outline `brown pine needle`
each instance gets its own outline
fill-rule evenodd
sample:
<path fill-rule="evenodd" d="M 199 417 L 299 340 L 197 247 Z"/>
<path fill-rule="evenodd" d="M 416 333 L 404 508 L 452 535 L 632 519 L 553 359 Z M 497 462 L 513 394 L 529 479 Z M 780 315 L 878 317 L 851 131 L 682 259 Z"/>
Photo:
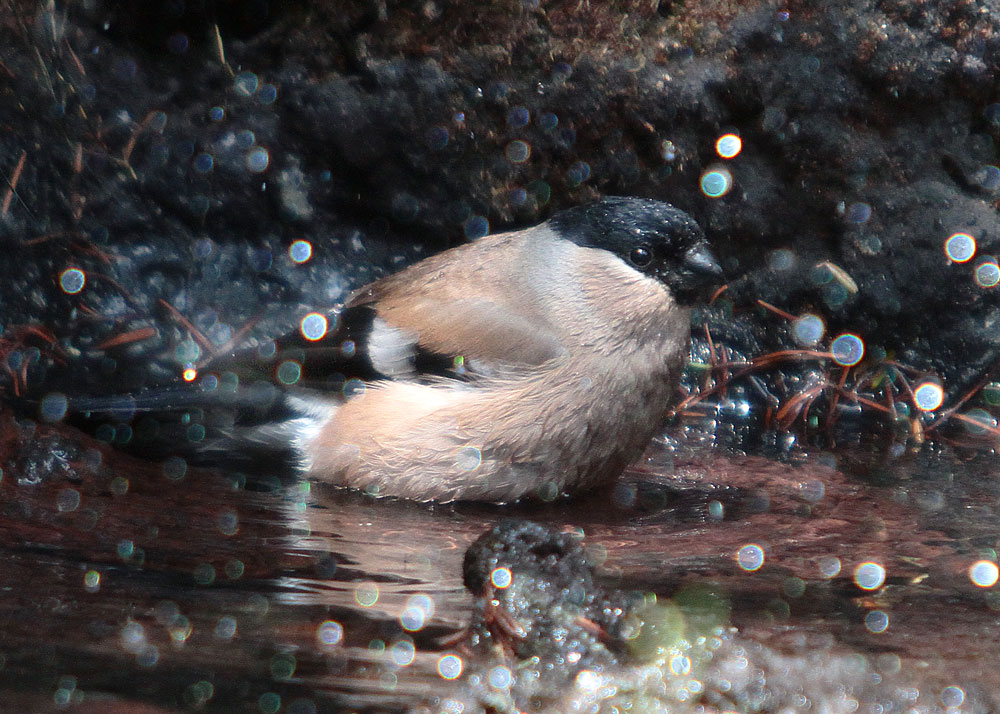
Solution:
<path fill-rule="evenodd" d="M 153 327 L 147 327 L 134 330 L 111 337 L 101 342 L 97 345 L 97 349 L 103 350 L 148 339 L 156 335 L 158 331 Z"/>
<path fill-rule="evenodd" d="M 169 311 L 172 317 L 186 329 L 191 335 L 191 336 L 207 354 L 214 354 L 214 346 L 208 338 L 199 330 L 181 313 L 174 307 L 164 299 L 158 299 L 159 304 Z"/>
<path fill-rule="evenodd" d="M 713 293 L 708 302 L 709 305 L 713 304 L 726 290 L 728 290 L 729 284 L 720 287 Z"/>
<path fill-rule="evenodd" d="M 16 188 L 20 178 L 26 161 L 27 151 L 23 150 L 16 166 L 8 182 L 8 188 L 4 196 L 0 210 L 0 215 L 5 217 L 8 213 L 13 198 L 16 193 Z"/>
<path fill-rule="evenodd" d="M 767 310 L 776 314 L 790 321 L 797 320 L 796 316 L 760 299 L 756 300 L 756 302 Z"/>

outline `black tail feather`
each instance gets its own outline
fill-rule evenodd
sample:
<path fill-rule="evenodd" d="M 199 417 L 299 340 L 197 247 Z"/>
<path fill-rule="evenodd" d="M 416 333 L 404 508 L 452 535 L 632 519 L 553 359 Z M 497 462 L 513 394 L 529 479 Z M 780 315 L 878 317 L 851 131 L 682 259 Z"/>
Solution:
<path fill-rule="evenodd" d="M 66 396 L 64 415 L 51 408 L 52 394 L 38 400 L 21 400 L 14 407 L 22 415 L 47 421 L 64 421 L 134 456 L 153 461 L 181 458 L 187 465 L 219 468 L 240 473 L 252 480 L 277 476 L 282 482 L 295 477 L 303 470 L 302 434 L 310 433 L 330 410 L 317 400 L 290 394 L 272 383 L 262 381 L 229 389 L 218 388 L 209 390 L 194 384 L 183 384 L 145 390 L 132 395 Z"/>

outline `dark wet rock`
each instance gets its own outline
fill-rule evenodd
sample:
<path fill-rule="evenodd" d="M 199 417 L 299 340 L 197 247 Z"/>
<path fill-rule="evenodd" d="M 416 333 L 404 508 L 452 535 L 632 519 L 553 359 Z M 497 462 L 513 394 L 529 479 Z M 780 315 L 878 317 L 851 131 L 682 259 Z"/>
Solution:
<path fill-rule="evenodd" d="M 746 423 L 725 414 L 725 382 L 754 408 L 755 432 L 841 415 L 847 402 L 891 427 L 898 417 L 852 399 L 855 392 L 880 405 L 913 401 L 890 362 L 942 378 L 947 408 L 988 381 L 1000 348 L 997 289 L 976 284 L 975 269 L 999 252 L 995 202 L 1000 186 L 995 144 L 1000 128 L 993 79 L 1000 68 L 999 19 L 981 3 L 840 1 L 831 3 L 501 2 L 485 8 L 458 3 L 142 3 L 131 11 L 99 1 L 54 12 L 48 4 L 21 0 L 10 5 L 19 21 L 0 27 L 1 167 L 17 189 L 4 195 L 0 296 L 3 326 L 43 324 L 57 343 L 4 342 L 4 354 L 45 347 L 25 375 L 34 386 L 95 391 L 132 388 L 175 379 L 184 365 L 292 330 L 301 314 L 336 303 L 350 288 L 469 237 L 539 220 L 559 208 L 611 192 L 666 198 L 694 215 L 719 248 L 730 278 L 729 288 L 695 325 L 696 351 L 713 370 L 688 381 L 688 389 L 715 386 L 707 405 L 738 431 Z M 837 391 L 840 368 L 818 356 L 753 365 L 757 384 L 711 357 L 701 319 L 730 362 L 806 346 L 824 352 L 842 331 L 864 339 L 867 359 Z M 825 333 L 813 346 L 795 340 L 789 317 L 809 312 L 824 320 Z M 979 253 L 966 264 L 947 260 L 944 239 L 960 230 L 976 238 Z M 722 163 L 733 174 L 732 190 L 713 200 L 699 188 L 702 173 Z M 743 152 L 728 162 L 715 155 L 714 141 L 726 131 L 740 134 Z M 84 291 L 67 294 L 59 282 L 68 267 L 86 272 Z M 312 243 L 312 259 L 300 265 L 287 251 L 296 239 Z M 813 385 L 817 371 L 827 381 L 808 404 L 795 384 Z"/>
<path fill-rule="evenodd" d="M 506 520 L 476 540 L 467 550 L 463 566 L 465 584 L 477 598 L 466 642 L 473 656 L 459 688 L 411 711 L 478 711 L 613 712 L 625 710 L 694 712 L 715 711 L 768 712 L 807 708 L 846 713 L 875 706 L 894 711 L 916 706 L 931 712 L 945 712 L 959 700 L 971 712 L 993 711 L 993 693 L 976 681 L 936 680 L 924 668 L 891 652 L 866 657 L 826 633 L 789 630 L 784 634 L 750 625 L 742 632 L 728 625 L 728 604 L 719 587 L 697 587 L 677 591 L 671 599 L 618 591 L 599 582 L 577 535 L 531 522 Z M 510 584 L 496 588 L 491 581 Z"/>
<path fill-rule="evenodd" d="M 542 682 L 536 685 L 540 689 L 551 688 L 553 677 L 569 682 L 580 670 L 614 664 L 624 652 L 630 625 L 625 617 L 642 601 L 641 596 L 630 599 L 626 594 L 607 592 L 595 583 L 591 567 L 579 537 L 570 533 L 561 533 L 529 521 L 505 520 L 470 546 L 463 561 L 463 579 L 467 589 L 477 597 L 476 617 L 470 626 L 472 647 L 486 652 L 496 648 L 509 652 L 519 660 L 539 659 Z"/>
<path fill-rule="evenodd" d="M 579 535 L 528 521 L 506 519 L 471 544 L 463 560 L 463 581 L 476 600 L 465 646 L 487 663 L 477 662 L 480 674 L 473 674 L 468 680 L 487 706 L 503 711 L 512 706 L 522 710 L 560 706 L 577 684 L 587 680 L 595 690 L 603 672 L 619 671 L 617 666 L 640 659 L 637 653 L 650 654 L 658 647 L 658 637 L 667 647 L 684 627 L 684 616 L 677 609 L 658 609 L 640 593 L 607 589 L 597 582 Z"/>

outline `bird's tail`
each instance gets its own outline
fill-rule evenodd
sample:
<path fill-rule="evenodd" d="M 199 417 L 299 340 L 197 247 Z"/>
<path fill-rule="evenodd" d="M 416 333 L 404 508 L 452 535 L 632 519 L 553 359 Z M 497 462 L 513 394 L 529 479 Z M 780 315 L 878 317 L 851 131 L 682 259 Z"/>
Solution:
<path fill-rule="evenodd" d="M 250 477 L 277 476 L 282 480 L 293 477 L 305 470 L 305 444 L 336 409 L 307 394 L 293 394 L 267 381 L 228 386 L 210 382 L 199 384 L 181 384 L 144 390 L 135 394 L 92 396 L 51 393 L 32 401 L 24 400 L 16 407 L 23 414 L 51 422 L 64 421 L 80 428 L 101 440 L 139 457 L 152 460 L 182 459 L 185 464 L 220 468 L 239 472 Z"/>

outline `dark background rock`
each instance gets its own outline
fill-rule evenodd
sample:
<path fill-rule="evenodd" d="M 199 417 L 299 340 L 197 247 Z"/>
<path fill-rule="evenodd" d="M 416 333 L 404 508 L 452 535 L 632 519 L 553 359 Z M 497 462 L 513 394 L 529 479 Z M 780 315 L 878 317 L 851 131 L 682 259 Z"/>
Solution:
<path fill-rule="evenodd" d="M 1000 346 L 997 292 L 972 280 L 977 260 L 998 252 L 996 140 L 1000 118 L 995 87 L 1000 7 L 990 2 L 584 3 L 573 1 L 300 3 L 296 2 L 72 3 L 63 6 L 10 0 L 0 30 L 0 167 L 9 182 L 25 156 L 0 224 L 5 253 L 0 258 L 0 304 L 10 379 L 28 359 L 34 389 L 117 390 L 175 379 L 185 363 L 281 334 L 310 310 L 328 307 L 358 285 L 467 238 L 541 220 L 555 210 L 605 194 L 632 194 L 665 199 L 694 214 L 722 254 L 731 285 L 707 315 L 713 340 L 746 358 L 795 347 L 787 319 L 759 307 L 759 299 L 793 315 L 812 311 L 826 321 L 822 350 L 839 331 L 855 332 L 865 340 L 871 365 L 886 358 L 943 377 L 949 405 L 988 376 Z M 947 261 L 943 241 L 959 229 L 976 237 L 979 253 L 969 264 Z M 734 177 L 732 191 L 711 199 L 699 189 L 702 172 L 724 162 Z M 816 361 L 762 376 L 779 399 L 795 395 L 773 387 L 828 368 Z M 728 162 L 715 155 L 714 141 L 726 131 L 740 134 L 744 151 Z M 71 296 L 60 288 L 59 275 L 72 266 L 88 275 L 84 292 Z M 296 239 L 312 243 L 313 259 L 298 265 L 287 253 Z M 57 345 L 16 328 L 42 324 Z M 205 337 L 192 360 L 191 325 Z M 759 405 L 761 392 L 744 386 L 739 394 Z M 836 281 L 824 260 L 850 277 Z"/>

